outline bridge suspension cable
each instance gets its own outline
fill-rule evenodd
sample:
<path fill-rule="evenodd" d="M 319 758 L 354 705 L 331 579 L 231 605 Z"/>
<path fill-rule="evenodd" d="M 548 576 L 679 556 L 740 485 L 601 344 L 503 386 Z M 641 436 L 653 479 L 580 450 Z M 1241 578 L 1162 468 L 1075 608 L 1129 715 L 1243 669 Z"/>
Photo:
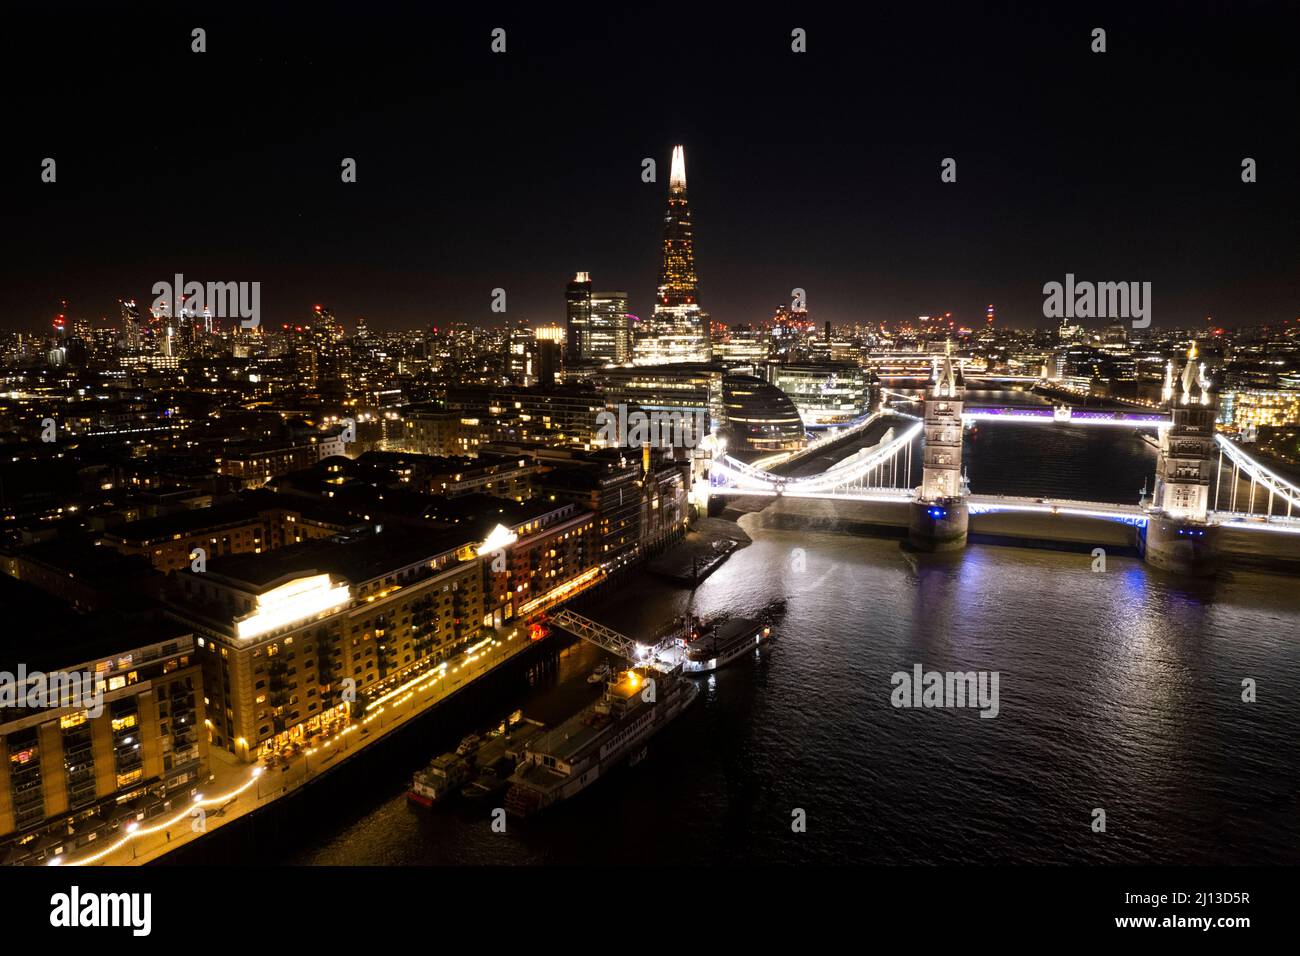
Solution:
<path fill-rule="evenodd" d="M 1254 515 L 1257 490 L 1261 487 L 1267 494 L 1265 515 L 1272 516 L 1276 499 L 1286 504 L 1286 517 L 1291 518 L 1295 512 L 1300 512 L 1300 488 L 1270 470 L 1247 454 L 1226 436 L 1217 433 L 1215 439 L 1220 451 L 1214 498 L 1216 512 L 1220 511 L 1221 486 L 1224 469 L 1223 462 L 1225 455 L 1232 464 L 1232 483 L 1229 498 L 1229 513 Z M 1238 510 L 1238 491 L 1243 472 L 1250 482 L 1249 500 L 1245 511 Z"/>
<path fill-rule="evenodd" d="M 779 494 L 799 495 L 848 489 L 897 487 L 900 479 L 904 488 L 910 486 L 911 464 L 911 446 L 923 430 L 923 422 L 917 421 L 902 432 L 870 449 L 864 449 L 817 475 L 795 478 L 772 475 L 725 455 L 715 459 L 711 468 L 711 480 L 715 488 Z M 895 460 L 900 454 L 906 460 L 901 472 Z M 889 485 L 883 484 L 886 465 L 891 476 Z"/>

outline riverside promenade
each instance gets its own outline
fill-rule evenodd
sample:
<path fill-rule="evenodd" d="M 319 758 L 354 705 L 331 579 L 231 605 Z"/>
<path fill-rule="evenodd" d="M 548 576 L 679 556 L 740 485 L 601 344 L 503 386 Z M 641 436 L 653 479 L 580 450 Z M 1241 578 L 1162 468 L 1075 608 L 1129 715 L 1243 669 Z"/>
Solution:
<path fill-rule="evenodd" d="M 534 646 L 523 621 L 497 630 L 457 658 L 422 670 L 370 706 L 364 718 L 353 723 L 324 743 L 307 749 L 286 764 L 272 768 L 240 761 L 231 753 L 213 748 L 210 752 L 209 776 L 193 803 L 185 807 L 173 807 L 99 847 L 86 847 L 58 859 L 57 866 L 145 864 L 305 787 L 469 685 Z"/>

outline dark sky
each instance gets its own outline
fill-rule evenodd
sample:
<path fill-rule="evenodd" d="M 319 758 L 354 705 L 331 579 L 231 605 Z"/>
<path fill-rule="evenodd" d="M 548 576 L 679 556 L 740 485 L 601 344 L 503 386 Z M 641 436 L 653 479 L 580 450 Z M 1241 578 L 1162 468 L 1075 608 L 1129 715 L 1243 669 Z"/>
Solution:
<path fill-rule="evenodd" d="M 783 10 L 737 5 L 713 14 L 682 2 L 624 6 L 470 4 L 469 12 L 445 12 L 440 4 L 321 3 L 269 12 L 241 8 L 81 4 L 13 13 L 0 46 L 7 102 L 0 326 L 44 328 L 64 297 L 74 317 L 115 319 L 119 295 L 150 301 L 152 284 L 181 271 L 188 279 L 262 282 L 263 321 L 278 325 L 326 302 L 349 325 L 363 315 L 376 327 L 401 328 L 460 319 L 489 325 L 491 289 L 506 288 L 510 313 L 538 323 L 563 320 L 563 285 L 574 270 L 590 270 L 598 288 L 625 288 L 638 315 L 653 299 L 671 145 L 685 143 L 702 302 L 719 321 L 761 321 L 799 285 L 819 321 L 892 320 L 940 310 L 974 321 L 991 301 L 1005 324 L 1043 326 L 1041 285 L 1050 280 L 1151 281 L 1156 326 L 1197 323 L 1210 313 L 1224 326 L 1282 321 L 1300 316 L 1300 173 L 1294 3 L 990 4 L 790 5 Z M 208 53 L 190 53 L 191 27 L 207 27 Z M 807 29 L 809 53 L 790 53 L 790 30 Z M 358 160 L 358 183 L 340 183 L 342 157 Z M 39 182 L 42 157 L 57 159 L 57 184 Z M 641 183 L 641 159 L 659 161 L 659 183 Z M 1107 28 L 1108 53 L 1089 52 L 1094 26 Z M 505 27 L 509 52 L 492 55 L 489 32 Z M 957 159 L 958 183 L 940 183 L 940 161 Z M 1244 156 L 1257 159 L 1259 183 L 1240 182 Z"/>

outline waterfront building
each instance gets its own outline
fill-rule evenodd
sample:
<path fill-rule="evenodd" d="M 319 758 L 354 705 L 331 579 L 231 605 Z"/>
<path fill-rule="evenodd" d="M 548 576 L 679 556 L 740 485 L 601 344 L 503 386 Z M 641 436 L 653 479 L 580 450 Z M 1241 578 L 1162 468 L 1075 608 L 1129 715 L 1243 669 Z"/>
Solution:
<path fill-rule="evenodd" d="M 1223 390 L 1219 403 L 1219 420 L 1240 430 L 1251 427 L 1294 426 L 1300 423 L 1300 389 L 1290 388 L 1236 388 Z"/>
<path fill-rule="evenodd" d="M 752 375 L 727 375 L 723 381 L 725 416 L 725 430 L 731 448 L 763 452 L 790 451 L 802 449 L 806 444 L 806 435 L 800 415 L 791 399 L 780 389 Z"/>
<path fill-rule="evenodd" d="M 615 459 L 611 456 L 591 457 L 549 470 L 538 479 L 539 492 L 545 499 L 560 502 L 573 502 L 596 515 L 596 526 L 592 542 L 596 558 L 605 572 L 612 572 L 634 560 L 639 550 L 641 530 L 641 514 L 645 497 L 642 486 L 639 454 L 631 460 L 621 455 Z"/>
<path fill-rule="evenodd" d="M 740 368 L 757 369 L 766 363 L 770 356 L 772 348 L 772 337 L 763 328 L 743 327 L 736 327 L 728 330 L 723 338 L 713 345 L 713 356 L 721 366 L 729 370 Z"/>
<path fill-rule="evenodd" d="M 209 716 L 207 732 L 210 743 L 248 761 L 340 726 L 388 690 L 446 660 L 475 641 L 484 627 L 484 593 L 482 565 L 468 538 L 461 531 L 408 533 L 394 531 L 347 541 L 308 542 L 261 554 L 236 555 L 213 560 L 202 574 L 180 571 L 172 611 L 193 628 L 203 669 Z"/>
<path fill-rule="evenodd" d="M 592 379 L 603 391 L 609 406 L 635 406 L 647 411 L 673 411 L 689 414 L 703 413 L 710 428 L 724 420 L 723 393 L 723 371 L 718 365 L 703 363 L 680 363 L 669 365 L 607 369 Z"/>
<path fill-rule="evenodd" d="M 78 614 L 62 601 L 26 583 L 0 575 L 0 605 L 5 606 L 11 666 L 22 665 L 33 688 L 38 674 L 77 675 L 83 682 L 76 692 L 34 704 L 28 695 L 24 706 L 0 706 L 0 834 L 8 848 L 0 852 L 6 863 L 46 861 L 117 838 L 125 827 L 187 803 L 207 772 L 208 745 L 201 728 L 205 715 L 202 679 L 192 634 L 182 625 L 148 609 Z"/>
<path fill-rule="evenodd" d="M 868 389 L 865 369 L 853 363 L 793 364 L 772 366 L 771 382 L 789 396 L 798 410 L 805 427 L 846 423 L 866 413 L 868 404 Z"/>

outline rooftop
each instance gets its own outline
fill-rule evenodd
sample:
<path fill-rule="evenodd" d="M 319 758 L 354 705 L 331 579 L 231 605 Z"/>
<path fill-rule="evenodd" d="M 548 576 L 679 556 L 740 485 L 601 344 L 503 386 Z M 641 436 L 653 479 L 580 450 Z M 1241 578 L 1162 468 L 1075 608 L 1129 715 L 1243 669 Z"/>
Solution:
<path fill-rule="evenodd" d="M 230 555 L 210 559 L 206 575 L 239 585 L 258 594 L 285 580 L 312 572 L 333 574 L 355 586 L 376 579 L 421 560 L 449 553 L 474 542 L 462 532 L 395 529 L 345 541 L 327 540 L 304 542 L 261 554 Z"/>

